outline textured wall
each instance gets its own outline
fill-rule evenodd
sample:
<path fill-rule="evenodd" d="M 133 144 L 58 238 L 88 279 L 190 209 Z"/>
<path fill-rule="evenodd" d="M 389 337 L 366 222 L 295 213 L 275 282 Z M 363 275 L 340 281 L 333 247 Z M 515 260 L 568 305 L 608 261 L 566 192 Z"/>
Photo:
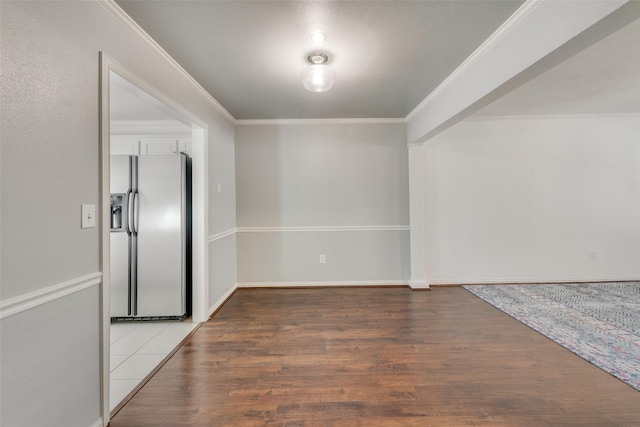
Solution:
<path fill-rule="evenodd" d="M 406 136 L 404 123 L 322 123 L 324 124 L 242 125 L 236 127 L 236 162 L 238 237 L 238 278 L 239 282 L 348 281 L 399 281 L 408 279 L 408 233 L 407 229 L 387 230 L 383 227 L 408 225 L 408 185 Z M 319 265 L 319 254 L 326 254 L 326 264 Z"/>
<path fill-rule="evenodd" d="M 76 426 L 89 427 L 99 418 L 100 402 L 99 354 L 98 356 L 100 314 L 96 307 L 100 289 L 96 286 L 4 319 L 0 322 L 0 346 L 2 350 L 0 393 L 2 397 L 2 412 L 0 418 L 0 426 Z"/>
<path fill-rule="evenodd" d="M 431 283 L 466 283 L 500 281 L 525 282 L 640 279 L 640 173 L 639 116 L 580 117 L 558 116 L 554 118 L 506 119 L 468 121 L 460 123 L 430 141 L 425 151 L 427 203 L 427 274 Z"/>
<path fill-rule="evenodd" d="M 209 126 L 208 151 L 217 168 L 209 177 L 225 183 L 226 195 L 210 208 L 210 229 L 233 228 L 235 211 L 233 156 L 233 124 L 187 82 L 159 55 L 148 47 L 97 2 L 1 2 L 0 35 L 2 62 L 0 110 L 2 204 L 1 209 L 1 297 L 3 301 L 47 288 L 99 271 L 99 227 L 82 230 L 80 226 L 80 204 L 99 204 L 99 52 L 102 51 L 198 117 Z M 0 424 L 10 426 L 44 426 L 85 427 L 94 424 L 100 417 L 99 287 L 94 287 L 59 298 L 3 319 L 0 324 L 2 339 L 2 396 Z M 224 269 L 226 277 L 235 275 L 235 247 L 230 241 L 224 250 L 224 262 L 213 259 L 217 269 Z M 232 284 L 209 283 L 213 293 Z M 74 390 L 67 394 L 67 384 L 73 384 Z"/>

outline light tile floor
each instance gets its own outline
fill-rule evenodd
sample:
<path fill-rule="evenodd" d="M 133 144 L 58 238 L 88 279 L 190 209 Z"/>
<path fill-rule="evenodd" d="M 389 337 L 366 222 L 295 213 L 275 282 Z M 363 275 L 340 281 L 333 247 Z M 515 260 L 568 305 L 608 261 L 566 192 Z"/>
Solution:
<path fill-rule="evenodd" d="M 110 409 L 114 408 L 199 324 L 189 320 L 182 322 L 145 322 L 141 321 L 117 323 L 112 323 L 110 330 L 111 335 L 110 368 Z"/>

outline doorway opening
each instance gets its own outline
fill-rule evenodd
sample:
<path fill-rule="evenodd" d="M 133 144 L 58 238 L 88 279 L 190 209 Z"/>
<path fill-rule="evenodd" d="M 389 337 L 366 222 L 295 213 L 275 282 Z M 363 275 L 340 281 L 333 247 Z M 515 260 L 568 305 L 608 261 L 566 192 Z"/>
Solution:
<path fill-rule="evenodd" d="M 100 97 L 101 169 L 100 177 L 101 269 L 103 276 L 101 295 L 101 345 L 102 417 L 106 426 L 112 411 L 121 407 L 128 397 L 137 391 L 156 368 L 186 336 L 205 320 L 208 297 L 207 244 L 207 178 L 206 125 L 196 117 L 158 90 L 107 56 L 101 53 Z M 111 181 L 113 171 L 111 158 L 129 158 L 136 163 L 141 159 L 148 163 L 177 158 L 191 164 L 191 241 L 181 243 L 190 252 L 191 264 L 190 290 L 183 298 L 190 309 L 190 317 L 184 322 L 163 322 L 128 321 L 112 325 L 112 307 L 119 295 L 113 294 L 112 281 L 112 266 L 119 261 L 112 250 L 113 215 Z M 131 208 L 131 224 L 138 225 L 139 211 Z M 125 307 L 136 303 L 137 290 L 129 294 Z M 124 227 L 125 221 L 115 223 Z M 182 316 L 166 316 L 178 318 Z"/>

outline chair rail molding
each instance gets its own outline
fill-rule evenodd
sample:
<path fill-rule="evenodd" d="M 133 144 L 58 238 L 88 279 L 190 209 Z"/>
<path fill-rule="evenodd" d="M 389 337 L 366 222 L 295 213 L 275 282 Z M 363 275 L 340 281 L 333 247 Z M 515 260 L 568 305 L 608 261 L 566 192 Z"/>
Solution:
<path fill-rule="evenodd" d="M 100 284 L 102 281 L 102 272 L 95 272 L 90 274 L 56 284 L 25 294 L 4 300 L 0 302 L 0 319 L 2 319 L 23 312 L 63 297 Z"/>
<path fill-rule="evenodd" d="M 237 233 L 237 229 L 233 228 L 235 229 L 231 229 L 209 236 L 208 239 L 208 243 L 211 243 L 229 236 L 233 235 Z"/>
<path fill-rule="evenodd" d="M 342 232 L 365 231 L 409 231 L 411 226 L 401 225 L 389 225 L 387 226 L 324 226 L 302 227 L 239 227 L 236 229 L 238 233 L 253 233 L 276 232 Z"/>

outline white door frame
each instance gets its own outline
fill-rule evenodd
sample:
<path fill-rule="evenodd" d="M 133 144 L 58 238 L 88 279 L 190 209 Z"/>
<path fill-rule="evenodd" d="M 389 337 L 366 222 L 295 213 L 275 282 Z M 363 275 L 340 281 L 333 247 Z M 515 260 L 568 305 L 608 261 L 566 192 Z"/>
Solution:
<path fill-rule="evenodd" d="M 110 418 L 110 297 L 110 124 L 109 94 L 110 90 L 110 72 L 114 72 L 172 109 L 186 122 L 191 124 L 192 132 L 192 182 L 193 186 L 192 251 L 193 282 L 192 289 L 192 318 L 194 322 L 205 322 L 208 311 L 208 283 L 209 279 L 208 262 L 208 164 L 207 124 L 199 119 L 163 93 L 100 51 L 100 77 L 99 81 L 100 91 L 99 111 L 100 147 L 100 176 L 99 180 L 100 202 L 99 212 L 100 234 L 100 269 L 102 275 L 100 311 L 101 321 L 100 335 L 101 371 L 101 411 L 103 426 L 108 425 Z"/>

